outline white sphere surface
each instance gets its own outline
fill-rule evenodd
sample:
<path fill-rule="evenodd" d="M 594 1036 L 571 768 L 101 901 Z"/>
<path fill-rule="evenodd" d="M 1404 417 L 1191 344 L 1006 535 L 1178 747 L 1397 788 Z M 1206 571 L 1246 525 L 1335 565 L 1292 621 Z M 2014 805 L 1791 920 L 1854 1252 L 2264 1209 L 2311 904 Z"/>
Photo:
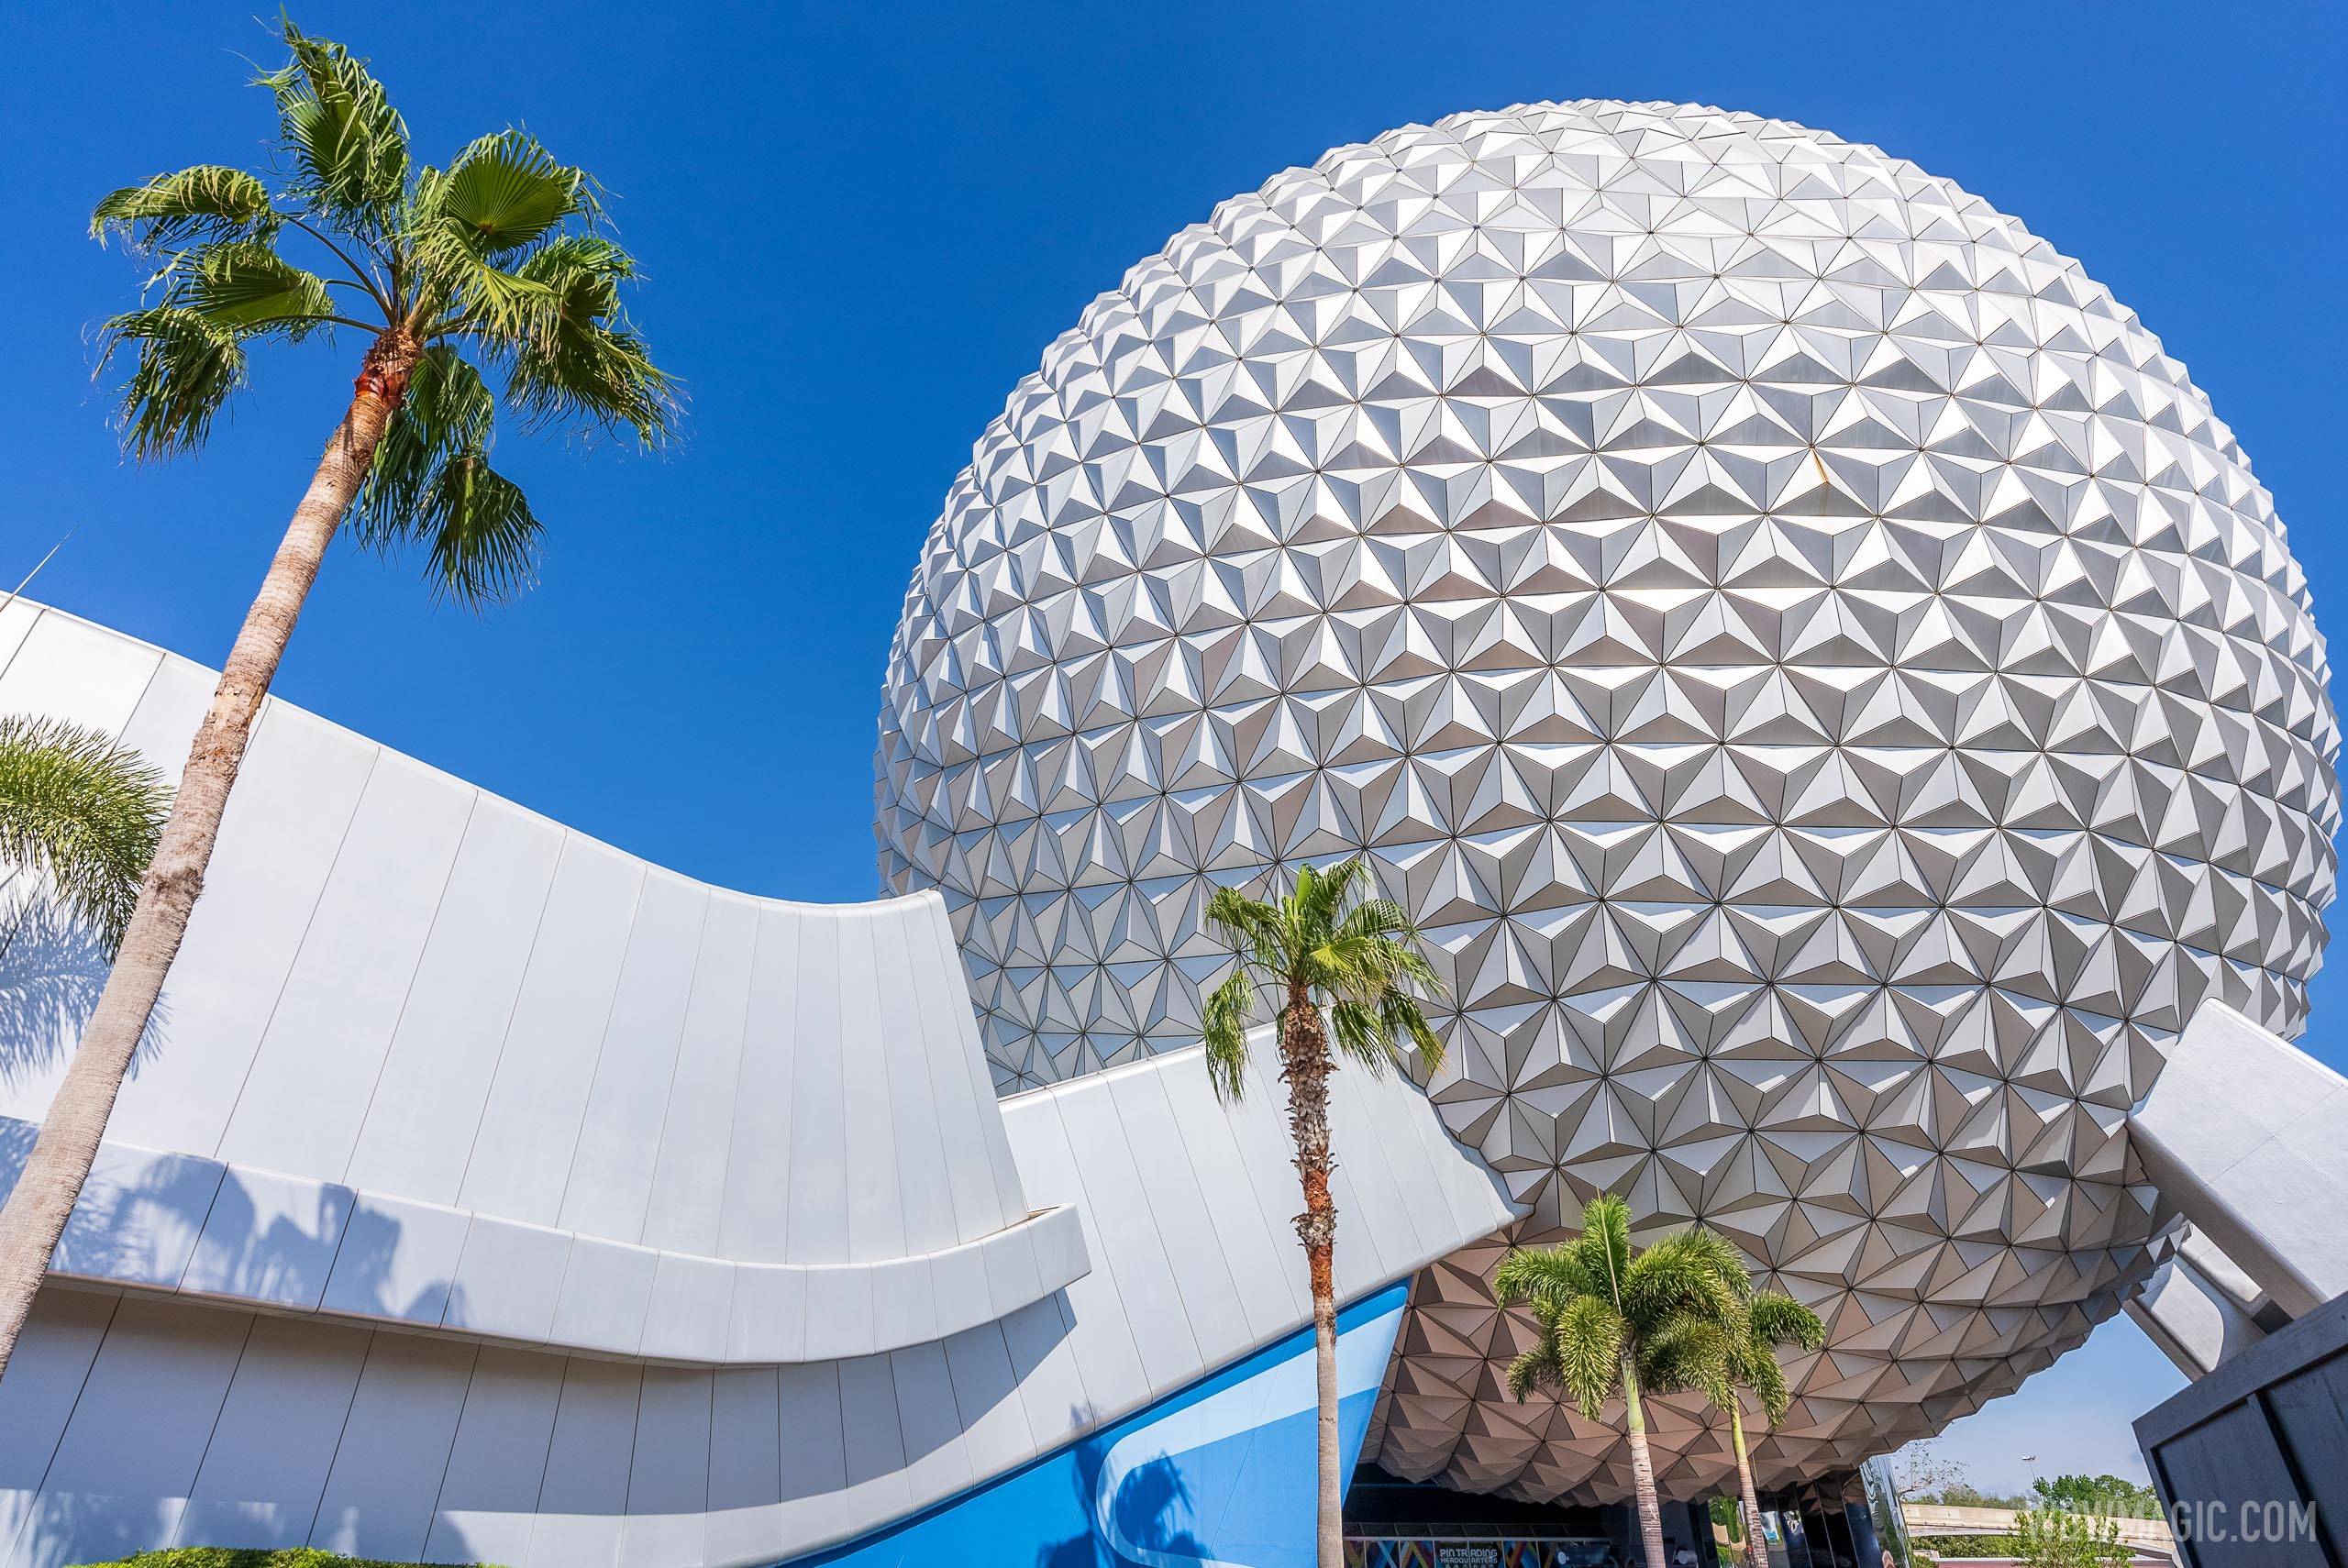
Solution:
<path fill-rule="evenodd" d="M 2286 1034 L 2300 1027 L 2333 885 L 2337 735 L 2323 646 L 2270 499 L 2182 366 L 2109 293 L 2011 217 L 1903 160 L 1791 124 L 1698 106 L 1580 101 L 1460 116 L 1338 149 L 1222 205 L 1091 304 L 981 437 L 924 547 L 890 658 L 878 762 L 877 829 L 887 885 L 946 893 L 1004 1092 L 1197 1041 L 1199 1003 L 1225 962 L 1198 920 L 1212 888 L 1358 852 L 1423 925 L 1450 988 L 1432 1097 L 1529 1208 L 1518 1231 L 1423 1275 L 1367 1453 L 1393 1473 L 1532 1498 L 1621 1496 L 1630 1472 L 1615 1430 L 1546 1399 L 1510 1402 L 1500 1375 L 1525 1333 L 1484 1286 L 1505 1242 L 1554 1235 L 1592 1191 L 1622 1191 L 1651 1228 L 1704 1220 L 1829 1320 L 1828 1351 L 1789 1364 L 1797 1402 L 1755 1449 L 1764 1487 L 1823 1474 L 1942 1427 L 2074 1346 L 2145 1271 L 2164 1214 L 2129 1160 L 2122 1119 L 2192 1009 L 2213 996 Z M 1682 1398 L 1650 1408 L 1666 1490 L 1693 1496 L 1727 1474 L 1722 1419 Z M 1369 1181 L 1376 1151 L 1339 1151 Z"/>

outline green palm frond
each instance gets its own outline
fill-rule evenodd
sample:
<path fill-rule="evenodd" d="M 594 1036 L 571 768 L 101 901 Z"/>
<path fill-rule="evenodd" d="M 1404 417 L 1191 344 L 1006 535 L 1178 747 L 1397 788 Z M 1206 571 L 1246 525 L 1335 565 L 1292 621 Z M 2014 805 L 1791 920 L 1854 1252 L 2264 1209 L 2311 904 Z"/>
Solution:
<path fill-rule="evenodd" d="M 1243 1096 L 1247 1051 L 1246 1032 L 1257 1000 L 1257 983 L 1244 967 L 1233 973 L 1211 993 L 1203 1008 L 1202 1036 L 1211 1081 L 1221 1099 L 1236 1103 Z"/>
<path fill-rule="evenodd" d="M 276 98 L 280 122 L 280 145 L 294 167 L 285 192 L 299 203 L 359 233 L 376 237 L 389 231 L 405 192 L 409 160 L 405 126 L 382 84 L 342 45 L 304 35 L 288 20 L 281 31 L 291 56 L 286 65 L 258 79 Z"/>
<path fill-rule="evenodd" d="M 541 239 L 570 215 L 593 211 L 593 193 L 581 171 L 560 164 L 533 136 L 516 128 L 480 138 L 454 158 L 444 177 L 433 182 L 434 204 L 428 217 L 434 226 L 462 244 L 477 258 L 501 261 Z"/>
<path fill-rule="evenodd" d="M 506 602 L 536 582 L 543 529 L 520 488 L 491 468 L 484 453 L 468 451 L 443 462 L 428 489 L 415 530 L 427 546 L 428 577 L 436 591 L 473 610 Z"/>
<path fill-rule="evenodd" d="M 264 242 L 229 241 L 205 246 L 172 272 L 168 301 L 194 310 L 217 326 L 244 336 L 280 332 L 295 340 L 335 316 L 333 297 L 324 280 L 290 263 Z"/>
<path fill-rule="evenodd" d="M 1276 910 L 1268 903 L 1248 897 L 1240 888 L 1219 887 L 1210 898 L 1202 916 L 1207 928 L 1217 933 L 1243 962 L 1276 968 L 1285 966 L 1284 931 Z"/>
<path fill-rule="evenodd" d="M 119 945 L 136 904 L 139 885 L 161 834 L 170 797 L 159 772 L 107 736 L 59 722 L 0 718 L 0 859 L 46 877 L 62 906 L 97 929 L 110 950 Z"/>
<path fill-rule="evenodd" d="M 1811 1353 L 1822 1349 L 1825 1339 L 1825 1326 L 1819 1315 L 1784 1293 L 1760 1290 L 1753 1295 L 1746 1308 L 1755 1342 L 1772 1346 L 1793 1346 Z"/>
<path fill-rule="evenodd" d="M 1588 1419 L 1598 1419 L 1608 1399 L 1618 1390 L 1627 1326 L 1622 1315 L 1598 1296 L 1578 1296 L 1558 1309 L 1535 1307 L 1540 1326 L 1543 1371 L 1558 1390 L 1573 1401 Z"/>
<path fill-rule="evenodd" d="M 620 286 L 636 276 L 633 259 L 615 245 L 594 235 L 572 235 L 547 241 L 516 270 L 517 277 L 548 292 L 551 315 L 543 331 L 518 336 L 513 342 L 505 396 L 531 429 L 566 423 L 633 435 L 646 447 L 659 446 L 672 434 L 678 414 L 673 381 L 652 363 L 647 345 L 629 322 L 621 305 Z"/>
<path fill-rule="evenodd" d="M 1676 1314 L 1691 1312 L 1717 1318 L 1740 1308 L 1747 1275 L 1714 1233 L 1702 1231 L 1688 1231 L 1667 1236 L 1643 1250 L 1631 1264 L 1624 1277 L 1623 1297 L 1626 1313 L 1643 1320 L 1661 1321 Z"/>
<path fill-rule="evenodd" d="M 1594 1276 L 1587 1271 L 1585 1255 L 1569 1246 L 1561 1248 L 1512 1250 L 1501 1264 L 1494 1276 L 1495 1294 L 1501 1304 L 1511 1306 L 1542 1299 L 1559 1305 L 1578 1296 L 1591 1295 L 1612 1300 L 1612 1292 L 1602 1274 Z"/>
<path fill-rule="evenodd" d="M 1732 1397 L 1736 1375 L 1734 1331 L 1727 1324 L 1698 1313 L 1679 1313 L 1672 1316 L 1641 1338 L 1637 1372 L 1642 1387 L 1656 1394 L 1697 1390 L 1722 1406 Z"/>
<path fill-rule="evenodd" d="M 249 368 L 241 333 L 184 305 L 161 305 L 115 315 L 100 328 L 100 370 L 127 347 L 136 358 L 118 397 L 117 411 L 125 449 L 136 460 L 152 460 L 201 447 L 216 415 L 246 383 Z"/>
<path fill-rule="evenodd" d="M 269 188 L 255 174 L 222 165 L 202 165 L 154 176 L 140 185 L 120 188 L 98 202 L 90 223 L 91 237 L 103 242 L 110 235 L 120 237 L 137 253 L 153 252 L 193 242 L 264 238 L 277 225 Z"/>

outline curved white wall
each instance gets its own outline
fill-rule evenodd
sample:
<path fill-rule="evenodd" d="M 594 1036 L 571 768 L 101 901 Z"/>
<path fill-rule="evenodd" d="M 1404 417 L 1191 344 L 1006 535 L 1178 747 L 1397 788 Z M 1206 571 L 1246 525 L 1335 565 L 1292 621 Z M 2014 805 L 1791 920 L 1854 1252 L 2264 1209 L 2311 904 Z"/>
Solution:
<path fill-rule="evenodd" d="M 376 1557 L 553 1567 L 768 1562 L 855 1536 L 1060 1447 L 1291 1332 L 1310 1319 L 1302 1262 L 1288 1224 L 1298 1200 L 1277 1085 L 1259 1072 L 1238 1108 L 1216 1102 L 1195 1049 L 998 1103 L 991 1092 L 941 906 L 932 896 L 837 908 L 756 900 L 679 878 L 274 701 L 265 710 L 190 937 L 91 1186 L 0 1390 L 0 1566 L 45 1568 L 173 1543 L 310 1544 Z M 1410 1083 L 1336 1076 L 1340 1293 L 1348 1299 L 1407 1276 L 1513 1217 L 1497 1178 L 1455 1143 Z M 20 602 L 0 613 L 0 712 L 55 714 L 118 732 L 174 770 L 212 683 L 211 672 L 74 618 Z M 46 931 L 0 959 L 0 1178 L 22 1153 L 59 1077 L 97 971 L 64 932 Z"/>

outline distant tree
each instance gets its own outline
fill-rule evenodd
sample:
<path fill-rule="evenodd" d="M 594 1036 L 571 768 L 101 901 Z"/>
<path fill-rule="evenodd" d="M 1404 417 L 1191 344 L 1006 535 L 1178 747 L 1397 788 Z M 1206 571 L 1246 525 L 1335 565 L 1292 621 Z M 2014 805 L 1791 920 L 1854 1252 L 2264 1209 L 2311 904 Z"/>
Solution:
<path fill-rule="evenodd" d="M 597 185 L 518 128 L 493 132 L 460 148 L 443 168 L 413 164 L 404 122 L 361 60 L 282 20 L 286 63 L 259 79 L 274 102 L 279 133 L 265 173 L 214 163 L 157 174 L 101 199 L 90 226 L 154 262 L 143 301 L 103 326 L 101 370 L 127 358 L 118 405 L 123 446 L 135 460 L 200 450 L 221 412 L 248 383 L 249 348 L 353 331 L 365 341 L 352 388 L 223 666 L 105 984 L 0 1219 L 0 1369 L 2 1373 L 93 1162 L 125 1076 L 183 938 L 255 722 L 334 536 L 346 525 L 364 547 L 421 549 L 433 590 L 471 607 L 498 602 L 531 582 L 544 529 L 522 490 L 489 461 L 500 412 L 530 428 L 622 435 L 651 446 L 668 436 L 675 411 L 670 384 L 622 307 L 636 263 L 601 227 Z"/>
<path fill-rule="evenodd" d="M 1228 944 L 1238 963 L 1203 1006 L 1203 1050 L 1212 1084 L 1225 1103 L 1240 1099 L 1249 1051 L 1247 1025 L 1267 992 L 1277 1013 L 1279 1051 L 1305 1209 L 1295 1224 L 1306 1254 L 1313 1315 L 1318 1398 L 1316 1540 L 1318 1568 L 1342 1568 L 1342 1479 L 1339 1462 L 1334 1243 L 1337 1216 L 1330 1185 L 1334 1163 L 1327 1084 L 1339 1053 L 1375 1074 L 1400 1065 L 1407 1043 L 1431 1071 L 1445 1055 L 1417 999 L 1441 994 L 1440 979 L 1421 949 L 1419 934 L 1401 905 L 1386 899 L 1358 899 L 1368 869 L 1357 855 L 1324 871 L 1303 866 L 1287 896 L 1261 901 L 1233 887 L 1220 888 L 1206 905 L 1205 922 Z"/>
<path fill-rule="evenodd" d="M 2129 1560 L 2134 1554 L 2119 1541 L 2119 1525 L 2115 1518 L 2055 1509 L 2026 1509 L 2017 1513 L 2015 1534 L 2020 1560 L 2032 1568 L 2098 1568 Z"/>
<path fill-rule="evenodd" d="M 2155 1489 L 2107 1473 L 2092 1476 L 2068 1473 L 2033 1480 L 2032 1488 L 2039 1508 L 2083 1514 L 2126 1518 L 2158 1518 L 2162 1512 Z"/>

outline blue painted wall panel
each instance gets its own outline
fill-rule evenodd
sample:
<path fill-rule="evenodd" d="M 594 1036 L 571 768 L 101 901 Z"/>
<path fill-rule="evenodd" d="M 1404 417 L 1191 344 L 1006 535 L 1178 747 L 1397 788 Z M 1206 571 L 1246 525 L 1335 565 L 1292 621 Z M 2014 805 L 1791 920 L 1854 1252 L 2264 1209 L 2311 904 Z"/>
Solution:
<path fill-rule="evenodd" d="M 796 1568 L 921 1568 L 947 1561 L 962 1568 L 1310 1568 L 1314 1559 L 1315 1402 L 1312 1334 L 1308 1328 L 1042 1461 L 961 1496 L 879 1535 L 796 1561 Z M 1399 1283 L 1353 1306 L 1339 1316 L 1340 1456 L 1347 1475 L 1356 1462 L 1401 1321 L 1408 1286 Z"/>

